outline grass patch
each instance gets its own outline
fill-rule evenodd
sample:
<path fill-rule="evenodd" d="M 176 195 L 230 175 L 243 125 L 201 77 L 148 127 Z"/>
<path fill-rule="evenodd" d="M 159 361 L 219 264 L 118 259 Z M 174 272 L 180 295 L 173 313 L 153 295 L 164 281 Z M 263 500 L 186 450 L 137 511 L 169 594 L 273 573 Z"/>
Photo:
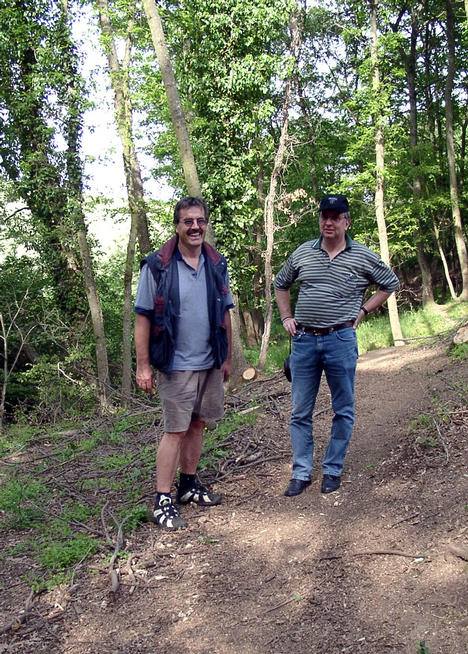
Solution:
<path fill-rule="evenodd" d="M 70 579 L 76 567 L 99 551 L 113 548 L 108 539 L 114 539 L 120 524 L 127 534 L 147 519 L 147 507 L 141 500 L 148 492 L 148 481 L 154 470 L 156 444 L 148 430 L 140 430 L 141 416 L 119 416 L 96 427 L 96 422 L 57 425 L 47 430 L 32 430 L 23 425 L 13 425 L 2 433 L 2 452 L 19 454 L 17 459 L 10 456 L 9 465 L 2 467 L 0 491 L 0 509 L 3 531 L 11 531 L 17 547 L 5 549 L 3 559 L 11 562 L 19 552 L 25 551 L 32 560 L 28 565 L 31 571 L 24 577 L 33 589 L 40 590 L 49 589 Z M 149 428 L 154 416 L 144 416 Z"/>
<path fill-rule="evenodd" d="M 212 431 L 205 429 L 203 440 L 202 453 L 199 464 L 199 469 L 202 470 L 213 467 L 216 462 L 229 454 L 232 449 L 228 442 L 229 437 L 243 427 L 251 427 L 256 423 L 257 415 L 255 412 L 244 414 L 231 414 L 225 417 Z"/>
<path fill-rule="evenodd" d="M 10 528 L 19 529 L 26 529 L 42 518 L 44 513 L 41 507 L 50 495 L 49 489 L 39 481 L 28 475 L 18 479 L 14 478 L 10 479 L 3 483 L 0 489 L 0 511 L 5 515 L 5 519 L 2 525 L 2 529 Z"/>
<path fill-rule="evenodd" d="M 458 344 L 453 346 L 449 351 L 449 356 L 456 360 L 461 361 L 466 361 L 468 358 L 468 343 L 464 343 L 462 344 Z"/>

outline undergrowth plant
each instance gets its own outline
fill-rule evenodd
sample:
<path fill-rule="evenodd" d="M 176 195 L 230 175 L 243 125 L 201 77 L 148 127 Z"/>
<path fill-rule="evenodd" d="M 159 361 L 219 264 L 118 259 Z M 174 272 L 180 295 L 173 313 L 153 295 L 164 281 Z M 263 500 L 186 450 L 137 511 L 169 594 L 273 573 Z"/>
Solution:
<path fill-rule="evenodd" d="M 156 443 L 151 440 L 141 445 L 134 441 L 139 435 L 139 430 L 133 431 L 138 421 L 125 416 L 95 428 L 91 421 L 89 427 L 61 424 L 52 429 L 36 428 L 33 435 L 27 428 L 22 439 L 18 437 L 19 427 L 12 425 L 10 442 L 8 430 L 3 434 L 1 444 L 3 453 L 9 453 L 12 464 L 2 470 L 3 477 L 0 489 L 0 512 L 3 516 L 1 530 L 15 530 L 16 548 L 5 554 L 4 558 L 14 557 L 16 552 L 27 551 L 37 561 L 27 576 L 27 581 L 36 592 L 67 581 L 73 573 L 74 568 L 99 551 L 109 549 L 109 537 L 115 537 L 118 524 L 123 524 L 127 533 L 147 519 L 147 509 L 142 499 L 146 491 L 146 486 L 153 473 L 156 454 Z M 39 443 L 46 452 L 45 456 L 27 456 L 27 450 Z M 11 453 L 18 455 L 18 462 L 12 457 Z M 102 515 L 106 514 L 106 527 Z"/>
<path fill-rule="evenodd" d="M 52 429 L 38 428 L 33 432 L 26 429 L 22 439 L 17 426 L 13 426 L 11 443 L 8 433 L 3 434 L 2 452 L 19 456 L 15 463 L 4 468 L 0 494 L 0 512 L 3 516 L 2 529 L 15 531 L 16 547 L 2 554 L 7 561 L 23 550 L 36 560 L 25 580 L 36 591 L 51 588 L 55 585 L 68 582 L 76 568 L 98 552 L 107 552 L 112 548 L 110 540 L 115 539 L 119 524 L 127 534 L 147 519 L 148 511 L 144 499 L 153 490 L 152 481 L 156 459 L 157 444 L 150 416 L 143 420 L 146 430 L 141 428 L 142 419 L 121 415 L 98 426 L 96 422 L 90 421 L 89 425 L 61 424 Z M 201 470 L 214 466 L 219 459 L 228 455 L 231 448 L 230 441 L 237 430 L 254 425 L 257 417 L 254 411 L 242 414 L 229 414 L 211 430 L 205 430 L 203 450 L 200 465 Z M 28 449 L 38 445 L 45 456 L 28 455 Z"/>
<path fill-rule="evenodd" d="M 243 427 L 254 425 L 257 419 L 257 414 L 254 412 L 243 414 L 229 414 L 221 421 L 216 426 L 214 430 L 205 429 L 203 440 L 202 453 L 199 464 L 199 469 L 204 470 L 214 466 L 217 461 L 229 454 L 231 447 L 225 444 L 230 435 Z"/>

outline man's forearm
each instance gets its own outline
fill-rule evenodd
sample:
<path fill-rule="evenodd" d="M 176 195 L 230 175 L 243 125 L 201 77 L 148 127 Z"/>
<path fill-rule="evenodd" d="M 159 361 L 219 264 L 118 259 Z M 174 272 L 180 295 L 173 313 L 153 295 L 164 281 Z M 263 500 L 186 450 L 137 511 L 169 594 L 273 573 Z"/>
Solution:
<path fill-rule="evenodd" d="M 137 366 L 145 365 L 149 365 L 149 352 L 150 330 L 151 324 L 150 320 L 147 316 L 140 314 L 136 314 L 134 336 Z"/>
<path fill-rule="evenodd" d="M 275 296 L 277 304 L 280 313 L 281 321 L 288 317 L 292 317 L 291 305 L 290 300 L 290 290 L 283 290 L 275 289 Z"/>
<path fill-rule="evenodd" d="M 381 306 L 388 298 L 392 293 L 381 290 L 377 290 L 365 303 L 365 307 L 369 314 L 371 313 Z"/>

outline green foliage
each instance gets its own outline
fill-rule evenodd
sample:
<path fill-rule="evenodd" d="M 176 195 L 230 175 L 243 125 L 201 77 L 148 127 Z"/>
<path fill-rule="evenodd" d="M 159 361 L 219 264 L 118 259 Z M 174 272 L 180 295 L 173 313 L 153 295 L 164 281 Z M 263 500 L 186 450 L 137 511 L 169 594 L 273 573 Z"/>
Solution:
<path fill-rule="evenodd" d="M 417 654 L 430 654 L 429 648 L 426 646 L 425 641 L 420 641 L 417 652 Z"/>
<path fill-rule="evenodd" d="M 145 504 L 141 504 L 129 508 L 124 511 L 122 511 L 120 515 L 122 520 L 125 519 L 125 525 L 127 530 L 132 531 L 136 529 L 140 525 L 148 521 L 148 508 Z"/>
<path fill-rule="evenodd" d="M 460 361 L 464 361 L 468 359 L 468 343 L 464 343 L 462 344 L 458 344 L 452 347 L 449 351 L 449 355 L 455 359 Z"/>
<path fill-rule="evenodd" d="M 69 350 L 62 358 L 57 355 L 39 356 L 21 372 L 17 376 L 18 380 L 28 388 L 35 389 L 33 397 L 26 403 L 27 413 L 22 416 L 21 411 L 16 411 L 16 419 L 21 420 L 42 422 L 52 420 L 58 416 L 62 418 L 76 416 L 89 412 L 93 413 L 97 406 L 95 387 L 87 381 L 90 375 L 92 380 L 94 375 L 88 353 L 69 343 Z"/>
<path fill-rule="evenodd" d="M 52 541 L 41 543 L 38 547 L 40 553 L 39 559 L 46 569 L 56 572 L 64 571 L 79 562 L 97 552 L 99 548 L 99 544 L 97 540 L 85 534 L 78 534 L 68 540 Z"/>
<path fill-rule="evenodd" d="M 0 512 L 3 518 L 2 529 L 16 530 L 17 545 L 15 549 L 4 553 L 4 557 L 14 556 L 16 551 L 23 550 L 36 559 L 35 572 L 28 577 L 28 583 L 37 590 L 52 587 L 67 580 L 76 566 L 101 550 L 110 548 L 107 538 L 100 538 L 103 516 L 107 524 L 107 533 L 113 539 L 120 524 L 127 533 L 147 520 L 147 507 L 140 499 L 148 493 L 149 483 L 154 471 L 156 443 L 146 443 L 144 434 L 141 443 L 135 445 L 140 437 L 141 415 L 122 414 L 113 421 L 109 418 L 104 422 L 87 424 L 81 419 L 79 423 L 62 423 L 54 429 L 50 427 L 45 430 L 25 428 L 21 438 L 21 425 L 16 424 L 6 429 L 1 438 L 7 452 L 21 451 L 22 464 L 5 467 L 0 488 Z M 47 457 L 34 457 L 34 451 L 38 444 L 47 451 Z M 148 417 L 148 429 L 152 423 Z"/>
<path fill-rule="evenodd" d="M 199 469 L 202 470 L 212 467 L 218 460 L 228 455 L 231 449 L 231 447 L 225 443 L 231 435 L 244 426 L 253 426 L 258 418 L 254 412 L 241 415 L 235 414 L 230 414 L 217 424 L 215 429 L 211 431 L 205 428 L 203 440 L 202 453 L 199 464 Z"/>
<path fill-rule="evenodd" d="M 26 529 L 43 517 L 43 505 L 44 501 L 50 494 L 50 490 L 39 481 L 31 477 L 27 476 L 22 478 L 13 478 L 4 482 L 0 487 L 0 511 L 5 514 L 4 528 Z"/>

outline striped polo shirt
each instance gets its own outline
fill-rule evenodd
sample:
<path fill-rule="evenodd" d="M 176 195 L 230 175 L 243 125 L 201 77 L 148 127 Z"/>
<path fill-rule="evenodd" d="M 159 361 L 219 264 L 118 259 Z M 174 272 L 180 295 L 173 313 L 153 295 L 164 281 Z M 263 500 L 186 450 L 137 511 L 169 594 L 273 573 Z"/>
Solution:
<path fill-rule="evenodd" d="M 294 282 L 299 282 L 299 292 L 294 314 L 295 319 L 304 326 L 313 327 L 327 327 L 357 318 L 365 290 L 370 286 L 375 285 L 382 291 L 391 292 L 398 288 L 399 282 L 397 277 L 378 255 L 362 244 L 353 240 L 346 234 L 346 248 L 332 260 L 322 246 L 322 237 L 302 244 L 292 253 L 275 278 L 274 287 L 279 290 L 288 290 Z"/>

